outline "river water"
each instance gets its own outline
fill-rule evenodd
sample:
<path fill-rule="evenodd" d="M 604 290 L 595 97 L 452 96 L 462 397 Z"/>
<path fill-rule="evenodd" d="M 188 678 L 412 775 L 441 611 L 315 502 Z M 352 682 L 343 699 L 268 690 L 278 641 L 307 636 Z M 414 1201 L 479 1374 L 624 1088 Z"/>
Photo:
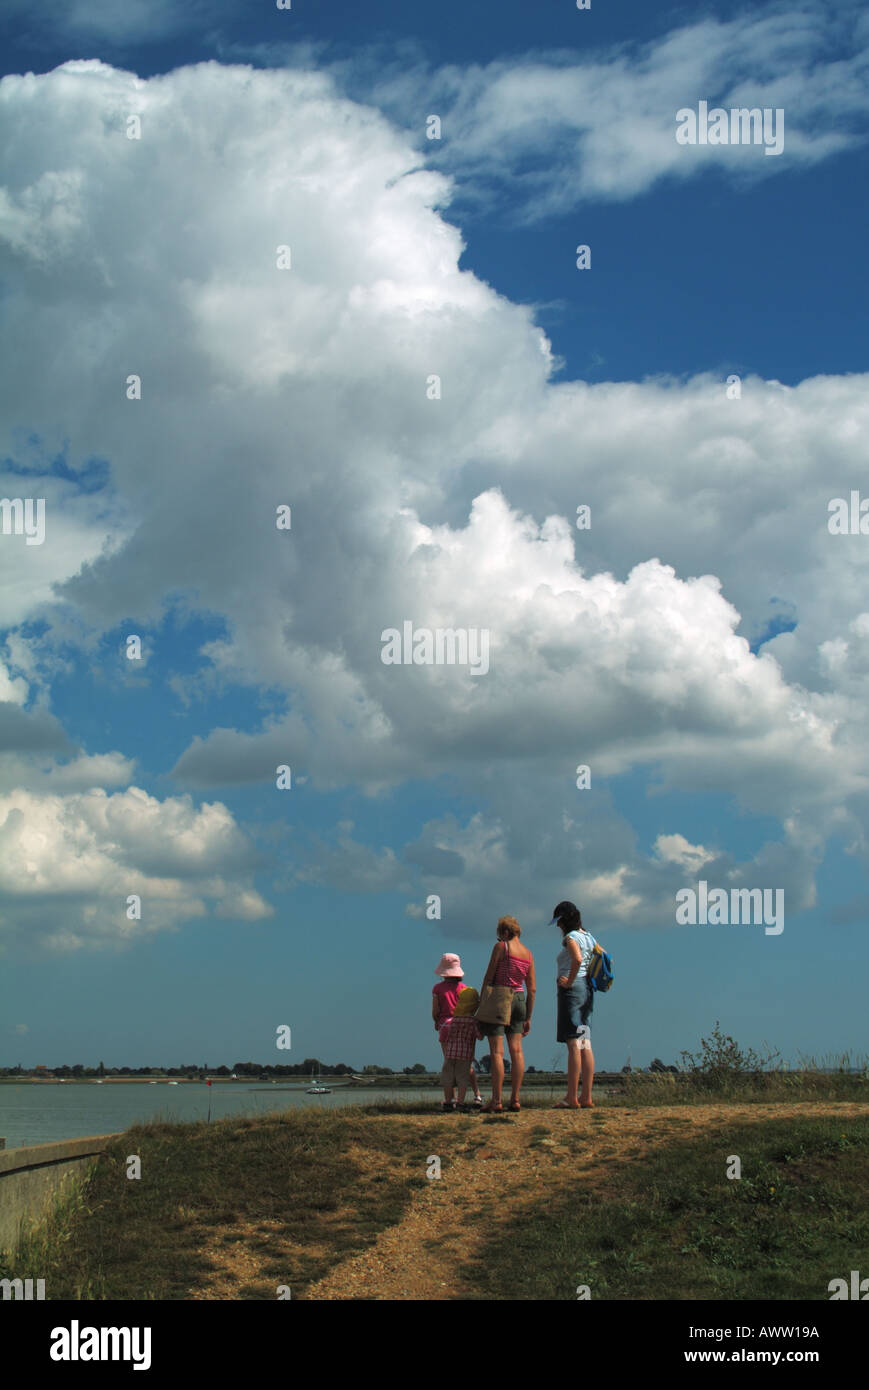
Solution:
<path fill-rule="evenodd" d="M 337 1087 L 326 1095 L 307 1095 L 307 1083 L 291 1086 L 261 1082 L 224 1084 L 182 1083 L 174 1086 L 164 1083 L 85 1082 L 60 1084 L 0 1084 L 0 1136 L 5 1136 L 7 1149 L 22 1146 L 126 1130 L 132 1124 L 142 1120 L 201 1121 L 207 1118 L 210 1098 L 212 1120 L 232 1115 L 256 1115 L 304 1106 L 333 1107 L 377 1101 L 424 1100 L 436 1109 L 443 1094 L 438 1087 L 414 1088 Z"/>

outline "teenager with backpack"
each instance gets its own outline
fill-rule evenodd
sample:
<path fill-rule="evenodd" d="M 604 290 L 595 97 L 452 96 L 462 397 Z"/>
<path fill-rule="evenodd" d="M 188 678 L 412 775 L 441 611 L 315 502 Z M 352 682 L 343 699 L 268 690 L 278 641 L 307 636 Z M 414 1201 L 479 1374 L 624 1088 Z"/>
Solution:
<path fill-rule="evenodd" d="M 594 993 L 589 973 L 597 944 L 593 936 L 582 928 L 581 914 L 573 903 L 563 901 L 557 905 L 550 925 L 557 924 L 562 934 L 562 946 L 557 958 L 557 1041 L 566 1043 L 568 1051 L 567 1094 L 555 1107 L 560 1109 L 593 1108 L 592 1094 L 594 1063 L 589 1023 L 594 1001 Z"/>

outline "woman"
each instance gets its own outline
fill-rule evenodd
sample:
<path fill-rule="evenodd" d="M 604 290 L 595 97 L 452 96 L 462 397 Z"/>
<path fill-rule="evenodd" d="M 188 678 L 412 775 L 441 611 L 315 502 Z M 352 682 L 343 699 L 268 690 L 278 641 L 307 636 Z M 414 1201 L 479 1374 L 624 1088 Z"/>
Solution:
<path fill-rule="evenodd" d="M 489 1040 L 491 1062 L 492 1098 L 482 1109 L 487 1112 L 503 1112 L 502 1093 L 504 1075 L 503 1039 L 506 1034 L 511 1061 L 511 1097 L 509 1109 L 516 1112 L 521 1109 L 519 1097 L 525 1070 L 521 1039 L 529 1034 L 536 992 L 536 984 L 533 955 L 519 940 L 521 929 L 515 918 L 508 916 L 500 918 L 497 927 L 497 942 L 493 948 L 481 991 L 488 985 L 513 988 L 513 999 L 510 1021 L 506 1025 L 480 1022 L 480 1027 Z"/>
<path fill-rule="evenodd" d="M 587 969 L 596 940 L 582 928 L 581 914 L 574 904 L 565 901 L 557 905 L 550 925 L 557 923 L 562 933 L 562 946 L 557 958 L 557 1041 L 566 1043 L 568 1051 L 567 1093 L 565 1098 L 557 1103 L 555 1108 L 593 1108 L 592 1091 L 594 1072 L 594 1060 L 588 1023 L 593 1007 L 594 994 L 587 976 Z M 581 1075 L 581 1094 L 577 1099 Z"/>

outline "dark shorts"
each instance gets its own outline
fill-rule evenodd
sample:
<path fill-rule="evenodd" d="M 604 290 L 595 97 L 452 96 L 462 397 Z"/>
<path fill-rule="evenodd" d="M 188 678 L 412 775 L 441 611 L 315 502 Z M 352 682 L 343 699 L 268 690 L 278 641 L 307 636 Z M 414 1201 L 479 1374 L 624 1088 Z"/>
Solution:
<path fill-rule="evenodd" d="M 557 1041 L 561 1043 L 578 1037 L 584 1039 L 591 1037 L 588 1022 L 593 1009 L 594 993 L 586 976 L 578 978 L 570 988 L 557 987 Z"/>
<path fill-rule="evenodd" d="M 524 991 L 515 991 L 513 997 L 513 1001 L 510 1022 L 505 1025 L 480 1022 L 480 1027 L 484 1034 L 488 1038 L 510 1034 L 522 1033 L 526 1015 L 526 997 Z"/>

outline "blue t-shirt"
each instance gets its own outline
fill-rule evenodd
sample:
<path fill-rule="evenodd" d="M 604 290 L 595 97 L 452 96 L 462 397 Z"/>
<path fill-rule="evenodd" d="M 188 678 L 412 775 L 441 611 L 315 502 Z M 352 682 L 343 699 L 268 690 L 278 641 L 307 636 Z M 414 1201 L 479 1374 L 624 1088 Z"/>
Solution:
<path fill-rule="evenodd" d="M 573 930 L 564 939 L 565 943 L 570 939 L 576 940 L 580 948 L 582 959 L 577 974 L 577 979 L 586 975 L 593 948 L 596 943 L 592 935 L 584 930 Z M 572 953 L 564 943 L 557 957 L 557 977 L 569 977 L 573 961 Z"/>

